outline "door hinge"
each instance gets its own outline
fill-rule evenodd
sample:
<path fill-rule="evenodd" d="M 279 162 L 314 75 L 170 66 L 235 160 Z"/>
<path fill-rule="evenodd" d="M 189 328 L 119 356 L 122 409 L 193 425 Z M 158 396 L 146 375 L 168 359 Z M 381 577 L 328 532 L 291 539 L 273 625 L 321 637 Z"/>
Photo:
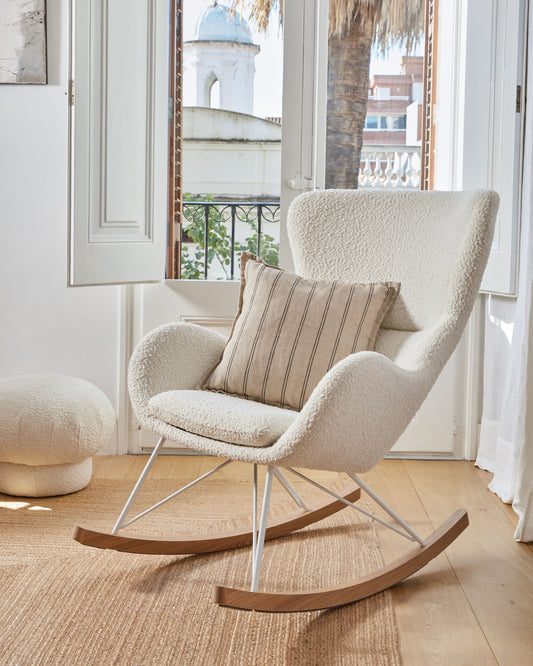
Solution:
<path fill-rule="evenodd" d="M 521 86 L 517 84 L 516 91 L 516 112 L 519 113 L 521 112 Z"/>
<path fill-rule="evenodd" d="M 70 88 L 69 95 L 70 105 L 74 106 L 75 100 L 75 84 L 74 80 L 70 80 Z"/>

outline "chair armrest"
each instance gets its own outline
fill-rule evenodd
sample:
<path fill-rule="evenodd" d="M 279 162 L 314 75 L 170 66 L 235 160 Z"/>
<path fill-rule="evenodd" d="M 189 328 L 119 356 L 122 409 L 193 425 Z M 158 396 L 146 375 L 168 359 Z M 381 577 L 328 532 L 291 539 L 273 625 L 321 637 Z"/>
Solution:
<path fill-rule="evenodd" d="M 386 357 L 376 352 L 362 352 L 347 357 L 332 368 L 316 387 L 297 419 L 275 445 L 288 453 L 279 464 L 356 473 L 367 471 L 376 465 L 395 443 L 417 412 L 435 379 L 434 373 L 423 370 L 416 371 L 402 368 Z"/>
<path fill-rule="evenodd" d="M 134 351 L 130 361 L 128 373 L 128 387 L 133 410 L 142 425 L 143 419 L 149 417 L 148 402 L 155 395 L 168 390 L 194 389 L 209 371 L 219 362 L 227 340 L 225 337 L 207 328 L 188 323 L 172 323 L 156 328 L 143 338 Z"/>

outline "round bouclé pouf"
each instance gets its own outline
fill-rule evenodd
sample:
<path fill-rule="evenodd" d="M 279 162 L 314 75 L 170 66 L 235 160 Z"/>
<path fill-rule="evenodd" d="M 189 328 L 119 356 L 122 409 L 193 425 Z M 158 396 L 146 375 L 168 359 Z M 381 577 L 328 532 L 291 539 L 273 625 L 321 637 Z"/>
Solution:
<path fill-rule="evenodd" d="M 89 382 L 78 378 L 55 374 L 33 374 L 11 377 L 0 380 L 0 492 L 11 495 L 33 497 L 41 497 L 66 494 L 81 490 L 89 483 L 92 473 L 92 456 L 104 447 L 113 432 L 115 421 L 115 415 L 110 401 L 101 390 Z"/>

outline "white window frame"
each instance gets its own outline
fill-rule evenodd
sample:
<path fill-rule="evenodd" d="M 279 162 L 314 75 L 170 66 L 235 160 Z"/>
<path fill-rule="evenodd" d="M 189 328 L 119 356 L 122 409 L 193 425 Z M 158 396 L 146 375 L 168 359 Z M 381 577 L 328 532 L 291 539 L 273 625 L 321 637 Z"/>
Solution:
<path fill-rule="evenodd" d="M 500 207 L 491 254 L 482 285 L 482 291 L 507 296 L 517 296 L 517 287 L 522 187 L 522 174 L 525 111 L 526 35 L 528 0 L 492 0 L 492 35 L 491 92 L 490 147 L 489 178 L 490 186 L 500 193 Z"/>
<path fill-rule="evenodd" d="M 435 188 L 462 190 L 489 188 L 496 190 L 500 196 L 500 206 L 492 251 L 482 285 L 482 291 L 510 296 L 515 296 L 518 259 L 518 241 L 520 229 L 521 171 L 523 141 L 525 26 L 528 0 L 457 0 L 439 3 L 439 34 L 454 35 L 447 51 L 443 53 L 443 40 L 439 40 L 440 52 L 437 57 L 437 89 L 451 94 L 438 94 L 437 110 Z M 516 112 L 516 86 L 522 86 L 522 112 Z"/>
<path fill-rule="evenodd" d="M 293 0 L 284 3 L 284 25 L 298 26 L 297 31 L 291 30 L 290 39 L 284 39 L 284 93 L 283 101 L 281 190 L 280 201 L 281 209 L 280 266 L 289 269 L 293 267 L 286 229 L 286 213 L 291 202 L 299 193 L 315 189 L 324 189 L 325 183 L 327 84 L 328 26 L 329 0 Z"/>

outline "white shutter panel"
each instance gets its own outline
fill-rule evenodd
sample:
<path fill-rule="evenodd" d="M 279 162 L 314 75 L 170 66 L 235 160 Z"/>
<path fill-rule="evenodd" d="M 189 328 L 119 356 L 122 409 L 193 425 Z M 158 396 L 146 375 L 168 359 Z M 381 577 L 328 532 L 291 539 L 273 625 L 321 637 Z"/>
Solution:
<path fill-rule="evenodd" d="M 74 33 L 74 104 L 72 108 L 71 228 L 70 284 L 76 285 L 158 281 L 164 277 L 167 212 L 168 55 L 169 9 L 168 0 L 75 0 L 73 21 Z"/>
<path fill-rule="evenodd" d="M 524 70 L 526 3 L 522 0 L 508 0 L 492 4 L 492 23 L 493 27 L 492 48 L 493 55 L 491 83 L 491 115 L 489 137 L 489 185 L 500 194 L 500 204 L 491 253 L 481 288 L 485 292 L 506 295 L 515 295 L 517 288 L 518 245 L 520 226 L 522 175 L 523 112 L 525 104 Z"/>

